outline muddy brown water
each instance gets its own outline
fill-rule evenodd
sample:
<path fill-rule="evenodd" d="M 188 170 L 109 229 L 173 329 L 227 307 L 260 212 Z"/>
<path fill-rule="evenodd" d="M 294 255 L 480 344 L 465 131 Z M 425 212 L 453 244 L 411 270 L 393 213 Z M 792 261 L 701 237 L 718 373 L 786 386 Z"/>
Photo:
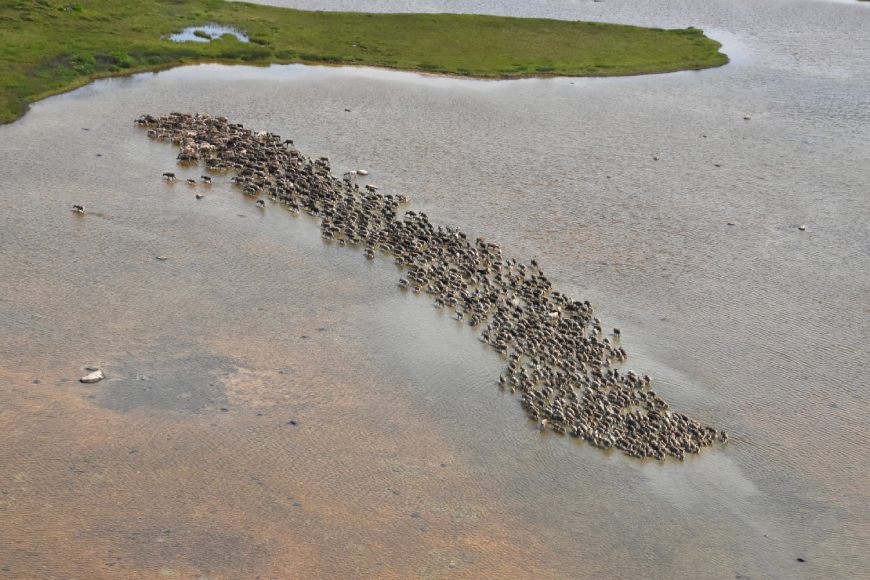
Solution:
<path fill-rule="evenodd" d="M 759 3 L 754 16 L 718 3 L 673 2 L 662 15 L 626 14 L 628 3 L 533 4 L 543 16 L 590 18 L 589 10 L 611 10 L 608 20 L 661 25 L 689 22 L 720 32 L 734 63 L 718 70 L 647 77 L 480 82 L 365 69 L 200 66 L 101 82 L 37 104 L 23 119 L 0 129 L 0 577 L 604 577 L 862 577 L 869 571 L 867 415 L 870 175 L 870 64 L 860 56 L 870 10 L 832 2 Z M 213 112 L 293 139 L 307 155 L 329 155 L 335 172 L 364 167 L 386 192 L 411 194 L 413 208 L 496 242 L 519 259 L 538 258 L 559 289 L 593 302 L 606 325 L 621 327 L 631 369 L 648 373 L 673 407 L 731 432 L 733 440 L 680 463 L 637 461 L 535 428 L 514 398 L 496 388 L 502 360 L 427 300 L 396 289 L 399 272 L 390 261 L 322 242 L 314 221 L 268 204 L 263 212 L 220 176 L 211 187 L 162 183 L 163 170 L 196 177 L 204 171 L 176 169 L 174 147 L 148 140 L 131 119 L 174 110 Z M 103 367 L 109 379 L 90 387 L 76 382 L 89 364 Z M 467 4 L 468 11 L 511 12 L 513 5 Z M 87 206 L 84 217 L 69 212 L 73 202 Z"/>

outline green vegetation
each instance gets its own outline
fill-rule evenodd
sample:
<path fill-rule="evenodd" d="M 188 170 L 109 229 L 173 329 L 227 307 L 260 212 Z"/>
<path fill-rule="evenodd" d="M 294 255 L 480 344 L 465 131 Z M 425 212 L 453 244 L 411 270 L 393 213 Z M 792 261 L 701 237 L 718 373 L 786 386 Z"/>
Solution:
<path fill-rule="evenodd" d="M 366 65 L 449 74 L 485 77 L 626 75 L 706 68 L 725 64 L 728 58 L 717 50 L 721 46 L 696 29 L 665 30 L 606 24 L 449 14 L 378 14 L 310 12 L 218 0 L 7 0 L 0 1 L 0 123 L 10 122 L 24 113 L 29 102 L 78 87 L 96 78 L 199 62 L 255 63 L 320 63 Z M 174 43 L 166 37 L 187 27 L 207 24 L 230 26 L 245 33 L 252 40 L 246 44 L 229 35 L 207 42 Z"/>

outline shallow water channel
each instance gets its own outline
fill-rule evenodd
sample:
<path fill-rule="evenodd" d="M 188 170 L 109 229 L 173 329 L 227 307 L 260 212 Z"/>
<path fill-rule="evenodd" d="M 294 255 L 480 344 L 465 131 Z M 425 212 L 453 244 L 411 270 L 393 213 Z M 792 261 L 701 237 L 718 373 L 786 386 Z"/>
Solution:
<path fill-rule="evenodd" d="M 662 26 L 699 26 L 724 42 L 733 64 L 709 71 L 629 78 L 474 81 L 359 68 L 197 66 L 103 81 L 36 104 L 25 117 L 0 131 L 0 434 L 0 577 L 286 577 L 455 576 L 792 578 L 865 576 L 868 563 L 867 325 L 869 288 L 870 86 L 869 7 L 820 2 L 714 3 L 687 1 L 656 8 L 640 3 L 449 3 L 448 9 L 604 20 Z M 175 167 L 176 148 L 149 140 L 131 122 L 138 114 L 206 111 L 291 138 L 307 156 L 329 155 L 335 173 L 363 167 L 386 193 L 404 193 L 433 220 L 497 242 L 517 259 L 537 258 L 558 289 L 594 304 L 605 325 L 621 327 L 629 368 L 652 375 L 655 387 L 675 408 L 730 432 L 732 440 L 681 462 L 638 461 L 539 429 L 495 380 L 504 362 L 476 339 L 474 331 L 396 287 L 399 271 L 390 261 L 322 242 L 314 219 L 292 216 L 269 200 L 264 212 L 221 176 L 210 187 L 182 182 L 205 171 Z M 110 378 L 90 387 L 76 382 L 87 365 L 101 366 Z M 182 179 L 172 186 L 160 178 L 172 170 Z M 69 212 L 75 202 L 89 210 L 81 217 Z M 444 9 L 431 1 L 413 9 Z M 359 10 L 354 2 L 327 6 Z"/>

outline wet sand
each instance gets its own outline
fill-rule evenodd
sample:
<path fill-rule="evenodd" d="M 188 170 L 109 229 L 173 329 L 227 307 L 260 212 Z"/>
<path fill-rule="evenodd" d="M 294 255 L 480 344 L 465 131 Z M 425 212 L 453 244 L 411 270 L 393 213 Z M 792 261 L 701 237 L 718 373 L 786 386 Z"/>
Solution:
<path fill-rule="evenodd" d="M 82 286 L 58 289 L 47 299 L 36 291 L 46 280 L 37 274 L 20 279 L 16 302 L 53 310 L 53 322 L 35 336 L 5 335 L 2 350 L 27 356 L 15 364 L 33 373 L 2 373 L 2 432 L 9 435 L 0 460 L 5 469 L 3 562 L 11 576 L 85 576 L 146 575 L 236 577 L 253 572 L 269 577 L 436 574 L 473 563 L 491 571 L 521 565 L 520 555 L 505 554 L 496 538 L 506 535 L 507 520 L 479 517 L 500 507 L 475 489 L 467 489 L 461 459 L 401 396 L 409 386 L 394 383 L 368 361 L 362 335 L 346 322 L 366 299 L 335 272 L 306 271 L 314 266 L 263 233 L 241 244 L 209 234 L 197 240 L 164 239 L 157 242 L 170 259 L 159 263 L 149 253 L 113 247 L 112 234 L 103 239 L 102 276 L 80 308 L 63 308 L 64 303 L 81 302 Z M 55 367 L 55 338 L 74 325 L 97 323 L 64 351 L 64 360 L 87 360 L 103 365 L 110 379 L 89 387 L 78 383 L 76 366 Z M 211 263 L 232 287 L 209 293 L 206 285 L 190 288 L 191 277 L 172 276 L 186 262 Z M 240 282 L 265 271 L 286 272 L 305 283 L 287 282 L 271 296 L 248 295 Z M 241 267 L 213 254 L 224 246 L 247 254 Z M 55 267 L 72 280 L 86 264 L 84 260 Z M 100 253 L 100 244 L 81 239 L 76 254 Z M 135 293 L 137 306 L 112 301 L 125 289 Z M 381 546 L 406 546 L 403 558 L 390 558 Z M 234 309 L 230 296 L 217 312 L 212 309 L 222 294 L 240 294 Z M 177 300 L 162 320 L 160 310 L 168 295 Z M 329 291 L 323 299 L 307 299 L 303 291 Z M 87 224 L 89 233 L 99 238 L 100 225 Z M 322 244 L 315 235 L 307 244 Z"/>
<path fill-rule="evenodd" d="M 765 27 L 742 39 L 747 58 L 720 70 L 635 79 L 551 80 L 487 83 L 357 69 L 196 67 L 103 82 L 37 104 L 25 118 L 0 130 L 0 433 L 0 577 L 304 577 L 308 576 L 775 577 L 863 577 L 868 569 L 866 399 L 869 206 L 866 62 L 849 58 L 860 24 L 852 7 L 799 2 L 769 29 L 780 27 L 783 43 L 772 43 Z M 568 294 L 592 300 L 605 324 L 621 327 L 631 369 L 650 373 L 673 405 L 735 434 L 728 446 L 675 465 L 632 460 L 537 429 L 493 380 L 503 363 L 463 325 L 454 325 L 423 299 L 395 291 L 396 267 L 322 242 L 315 225 L 281 212 L 258 213 L 252 201 L 224 184 L 215 184 L 200 201 L 183 184 L 167 187 L 158 175 L 176 169 L 173 149 L 147 141 L 129 122 L 143 110 L 209 110 L 293 138 L 307 153 L 328 155 L 339 169 L 365 168 L 385 191 L 410 192 L 416 207 L 541 262 Z M 807 44 L 807 15 L 843 35 Z M 110 378 L 91 387 L 76 382 L 90 363 L 104 368 Z M 90 212 L 77 218 L 68 209 L 81 202 Z"/>

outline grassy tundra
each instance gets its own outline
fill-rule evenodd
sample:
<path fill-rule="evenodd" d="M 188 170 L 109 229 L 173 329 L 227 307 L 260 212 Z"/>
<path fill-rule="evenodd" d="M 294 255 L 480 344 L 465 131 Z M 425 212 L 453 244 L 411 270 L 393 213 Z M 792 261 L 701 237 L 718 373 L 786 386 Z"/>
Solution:
<path fill-rule="evenodd" d="M 319 63 L 365 65 L 438 73 L 497 78 L 558 75 L 589 76 L 644 74 L 720 66 L 728 61 L 718 44 L 696 29 L 666 30 L 607 24 L 453 14 L 381 14 L 314 12 L 215 0 L 3 0 L 0 4 L 0 123 L 9 123 L 24 113 L 28 104 L 46 96 L 75 88 L 97 78 L 198 62 L 257 63 Z M 210 42 L 172 42 L 166 36 L 186 27 L 211 23 L 230 26 L 250 36 L 247 44 L 228 35 Z"/>

